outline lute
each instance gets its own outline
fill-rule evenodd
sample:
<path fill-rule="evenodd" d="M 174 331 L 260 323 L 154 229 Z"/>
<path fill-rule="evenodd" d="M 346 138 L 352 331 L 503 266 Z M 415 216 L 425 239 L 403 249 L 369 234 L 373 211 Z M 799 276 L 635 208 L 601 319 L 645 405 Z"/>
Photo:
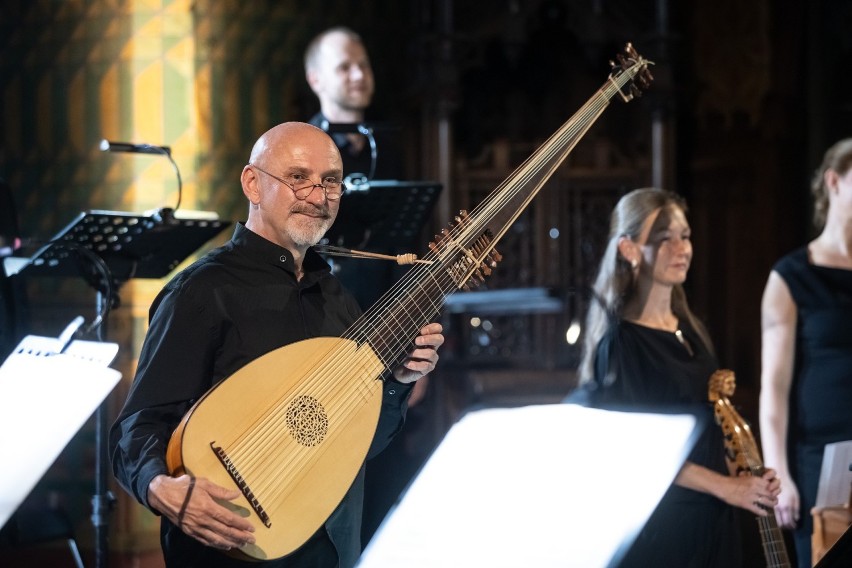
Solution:
<path fill-rule="evenodd" d="M 722 429 L 725 442 L 726 458 L 735 468 L 737 474 L 744 473 L 761 477 L 765 472 L 765 468 L 749 424 L 740 415 L 730 402 L 729 398 L 735 390 L 735 376 L 733 370 L 721 369 L 713 373 L 709 381 L 708 392 L 709 399 L 714 405 L 714 414 L 716 421 Z M 758 505 L 768 512 L 768 516 L 757 516 L 762 545 L 768 568 L 787 568 L 791 566 L 787 553 L 783 535 L 777 523 L 774 508 L 768 506 Z"/>
<path fill-rule="evenodd" d="M 493 270 L 501 255 L 493 248 L 616 95 L 628 101 L 652 80 L 646 61 L 628 44 L 624 54 L 619 54 L 607 80 L 586 104 L 470 213 L 463 212 L 429 244 L 429 252 L 339 338 L 319 337 L 287 345 L 257 358 L 212 388 L 187 412 L 173 434 L 167 449 L 167 462 L 172 474 L 188 473 L 240 491 L 244 496 L 228 505 L 253 522 L 257 543 L 239 548 L 239 556 L 260 560 L 279 558 L 296 550 L 325 522 L 347 492 L 364 461 L 376 429 L 382 398 L 382 377 L 402 361 L 420 329 L 438 315 L 448 294 L 479 284 Z"/>

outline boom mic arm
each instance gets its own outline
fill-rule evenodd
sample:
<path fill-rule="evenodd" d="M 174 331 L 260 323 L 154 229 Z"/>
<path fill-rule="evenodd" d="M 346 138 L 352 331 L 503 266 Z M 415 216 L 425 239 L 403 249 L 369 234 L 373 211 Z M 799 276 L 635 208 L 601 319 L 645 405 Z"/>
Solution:
<path fill-rule="evenodd" d="M 164 207 L 160 209 L 159 220 L 165 222 L 171 219 L 180 206 L 182 198 L 182 181 L 179 169 L 177 164 L 171 155 L 171 150 L 169 146 L 162 146 L 147 144 L 148 143 L 139 144 L 111 141 L 104 138 L 100 144 L 100 151 L 151 154 L 165 156 L 171 163 L 175 170 L 178 186 L 178 192 L 177 202 L 174 209 Z"/>
<path fill-rule="evenodd" d="M 171 155 L 171 150 L 169 146 L 160 146 L 148 144 L 136 144 L 124 142 L 120 142 L 103 139 L 100 144 L 101 151 L 136 153 L 164 155 Z"/>

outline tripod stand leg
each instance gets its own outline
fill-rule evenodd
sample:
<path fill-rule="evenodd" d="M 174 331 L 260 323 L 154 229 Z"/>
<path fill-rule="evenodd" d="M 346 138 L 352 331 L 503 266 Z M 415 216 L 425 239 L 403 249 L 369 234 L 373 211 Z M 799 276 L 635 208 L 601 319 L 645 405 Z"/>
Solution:
<path fill-rule="evenodd" d="M 95 533 L 95 568 L 107 568 L 109 561 L 109 517 L 116 498 L 108 489 L 108 466 L 109 462 L 108 451 L 108 398 L 96 410 L 95 450 L 96 454 L 95 477 L 95 494 L 92 499 L 92 514 L 91 519 Z M 99 292 L 97 296 L 97 313 L 104 313 L 104 302 L 111 301 Z M 107 320 L 103 320 L 97 329 L 97 337 L 99 341 L 104 341 L 103 330 Z"/>

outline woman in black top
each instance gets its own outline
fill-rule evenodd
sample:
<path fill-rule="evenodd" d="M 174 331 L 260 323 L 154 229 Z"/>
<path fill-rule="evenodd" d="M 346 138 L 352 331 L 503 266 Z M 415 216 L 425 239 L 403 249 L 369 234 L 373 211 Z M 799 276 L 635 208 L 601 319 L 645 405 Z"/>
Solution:
<path fill-rule="evenodd" d="M 816 239 L 779 260 L 768 278 L 762 302 L 762 368 L 760 402 L 760 427 L 765 458 L 776 465 L 785 490 L 776 509 L 779 526 L 794 529 L 796 553 L 800 567 L 812 565 L 811 539 L 813 528 L 811 509 L 815 504 L 825 444 L 852 439 L 852 336 L 849 332 L 849 323 L 852 318 L 852 142 L 851 138 L 837 142 L 827 151 L 812 183 L 815 205 L 815 225 L 824 229 Z"/>
<path fill-rule="evenodd" d="M 707 395 L 709 378 L 718 366 L 706 329 L 690 310 L 682 287 L 692 260 L 692 247 L 684 202 L 675 194 L 657 189 L 638 189 L 621 198 L 612 214 L 609 240 L 594 287 L 598 302 L 591 307 L 587 321 L 584 359 L 581 368 L 581 380 L 596 404 L 647 409 L 683 407 L 713 415 Z M 780 487 L 771 469 L 761 478 L 731 476 L 725 461 L 722 434 L 712 419 L 674 481 L 620 565 L 625 566 L 732 567 L 741 563 L 733 505 L 760 515 L 767 514 L 758 505 L 775 506 Z"/>

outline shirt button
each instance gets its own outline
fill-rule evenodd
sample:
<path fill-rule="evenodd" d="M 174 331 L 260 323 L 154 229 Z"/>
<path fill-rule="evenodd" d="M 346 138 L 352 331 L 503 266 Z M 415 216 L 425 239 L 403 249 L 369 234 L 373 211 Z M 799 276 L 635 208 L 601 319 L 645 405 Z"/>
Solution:
<path fill-rule="evenodd" d="M 287 257 L 285 255 L 281 255 L 279 258 L 280 262 L 285 262 L 287 261 Z"/>
<path fill-rule="evenodd" d="M 397 392 L 396 391 L 392 389 L 388 391 L 388 394 L 393 395 Z"/>

